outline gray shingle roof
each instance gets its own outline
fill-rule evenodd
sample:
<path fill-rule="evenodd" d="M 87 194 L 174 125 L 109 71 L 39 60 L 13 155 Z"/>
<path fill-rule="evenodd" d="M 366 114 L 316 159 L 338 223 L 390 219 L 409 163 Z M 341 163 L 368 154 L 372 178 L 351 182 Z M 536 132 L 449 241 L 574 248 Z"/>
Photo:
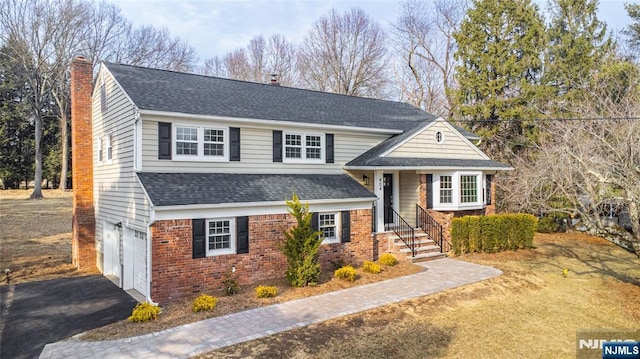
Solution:
<path fill-rule="evenodd" d="M 159 206 L 259 202 L 284 202 L 295 191 L 302 201 L 317 200 L 338 200 L 359 198 L 372 199 L 377 197 L 348 175 L 266 174 L 231 174 L 209 173 L 156 173 L 145 172 L 137 174 L 141 182 L 154 205 Z"/>
<path fill-rule="evenodd" d="M 139 109 L 203 115 L 272 120 L 382 129 L 404 130 L 413 127 L 418 122 L 434 119 L 435 116 L 405 103 L 333 94 L 315 91 L 226 79 L 118 64 L 105 63 L 106 67 L 113 75 Z"/>
<path fill-rule="evenodd" d="M 486 169 L 507 170 L 512 169 L 510 166 L 496 161 L 490 160 L 462 159 L 436 158 L 409 158 L 387 157 L 381 157 L 373 156 L 369 158 L 361 156 L 344 165 L 347 169 L 350 167 L 398 167 L 421 168 L 438 168 L 436 167 L 449 168 L 480 169 Z"/>

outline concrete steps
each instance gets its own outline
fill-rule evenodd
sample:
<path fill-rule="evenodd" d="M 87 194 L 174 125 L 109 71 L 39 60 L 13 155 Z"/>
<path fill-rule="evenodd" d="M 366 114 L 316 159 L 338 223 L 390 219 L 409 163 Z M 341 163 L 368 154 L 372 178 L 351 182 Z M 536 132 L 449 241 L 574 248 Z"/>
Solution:
<path fill-rule="evenodd" d="M 400 256 L 413 263 L 418 262 L 423 262 L 442 258 L 446 258 L 446 253 L 441 253 L 440 248 L 425 232 L 416 227 L 415 231 L 416 257 L 412 256 L 411 250 L 397 235 L 393 242 L 395 252 L 399 254 Z"/>

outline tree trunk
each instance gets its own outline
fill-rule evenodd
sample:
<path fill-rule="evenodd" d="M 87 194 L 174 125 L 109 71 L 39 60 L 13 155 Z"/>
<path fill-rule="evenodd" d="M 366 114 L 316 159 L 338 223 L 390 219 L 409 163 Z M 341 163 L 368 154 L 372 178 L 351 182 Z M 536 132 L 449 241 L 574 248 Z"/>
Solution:
<path fill-rule="evenodd" d="M 68 146 L 68 139 L 67 114 L 63 111 L 60 116 L 60 130 L 61 152 L 61 159 L 60 178 L 59 189 L 63 191 L 67 191 L 67 185 L 68 160 L 69 155 Z"/>
<path fill-rule="evenodd" d="M 37 113 L 35 121 L 35 170 L 34 189 L 31 195 L 30 194 L 30 199 L 43 199 L 41 184 L 42 186 L 42 146 L 41 144 L 43 128 L 43 121 L 41 115 Z"/>

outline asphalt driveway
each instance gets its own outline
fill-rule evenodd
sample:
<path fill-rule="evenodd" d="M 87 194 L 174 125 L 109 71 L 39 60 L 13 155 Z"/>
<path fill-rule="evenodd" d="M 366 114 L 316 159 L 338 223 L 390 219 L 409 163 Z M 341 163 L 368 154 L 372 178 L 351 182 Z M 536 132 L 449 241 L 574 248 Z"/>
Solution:
<path fill-rule="evenodd" d="M 105 277 L 97 275 L 67 278 L 20 284 L 15 285 L 12 290 L 9 286 L 0 286 L 0 358 L 37 358 L 46 344 L 62 340 L 82 332 L 127 318 L 137 302 Z"/>

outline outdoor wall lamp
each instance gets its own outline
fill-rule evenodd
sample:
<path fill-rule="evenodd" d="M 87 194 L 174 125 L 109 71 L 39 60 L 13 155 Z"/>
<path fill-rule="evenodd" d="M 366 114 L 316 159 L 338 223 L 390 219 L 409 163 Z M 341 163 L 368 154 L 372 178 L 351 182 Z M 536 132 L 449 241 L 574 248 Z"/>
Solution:
<path fill-rule="evenodd" d="M 369 185 L 370 181 L 369 183 L 369 177 L 365 175 L 363 175 L 362 180 L 363 180 L 363 184 L 365 185 Z"/>

